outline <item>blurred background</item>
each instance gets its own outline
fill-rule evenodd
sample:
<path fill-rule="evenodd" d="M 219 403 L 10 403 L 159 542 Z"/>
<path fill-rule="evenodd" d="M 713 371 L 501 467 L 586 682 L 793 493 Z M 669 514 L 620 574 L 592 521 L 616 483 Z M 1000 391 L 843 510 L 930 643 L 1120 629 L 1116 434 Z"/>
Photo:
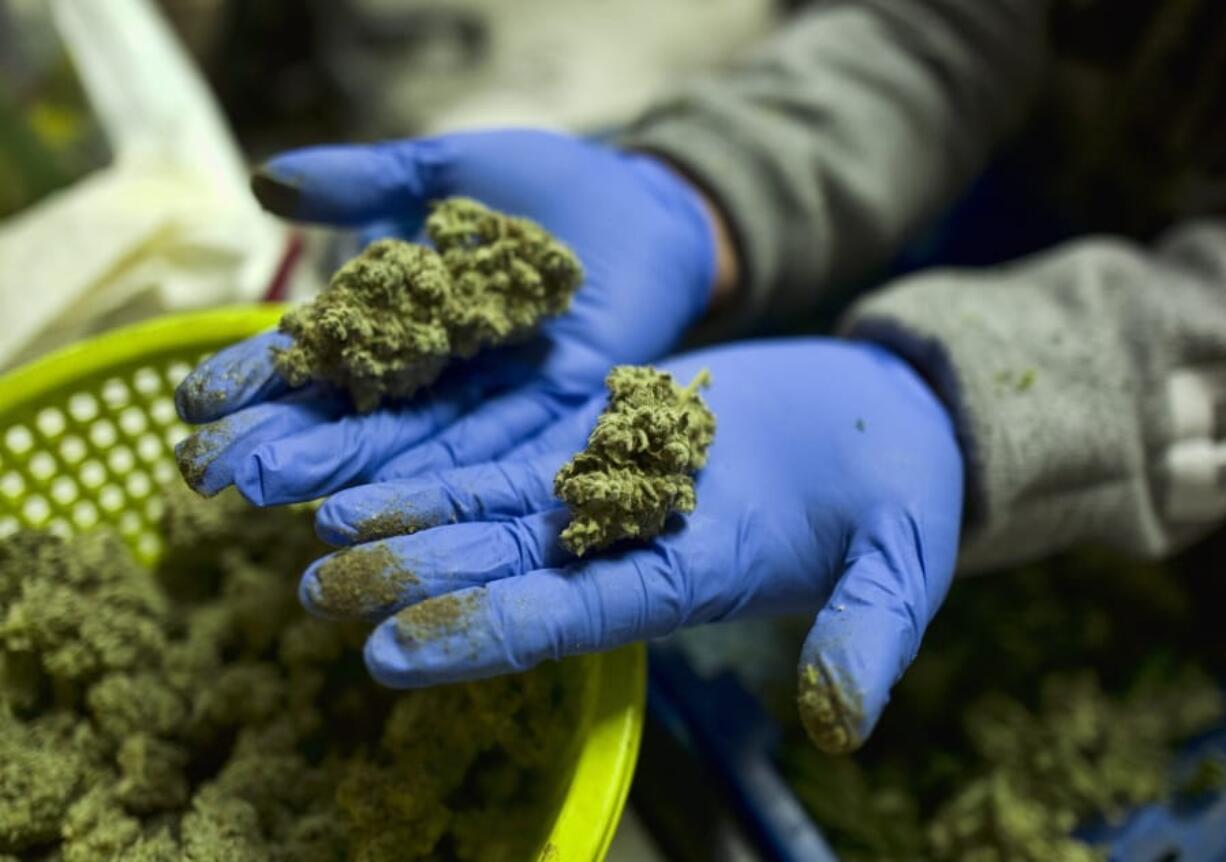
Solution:
<path fill-rule="evenodd" d="M 0 370 L 100 329 L 162 311 L 234 301 L 307 295 L 353 250 L 346 237 L 290 229 L 260 212 L 246 189 L 249 166 L 284 148 L 330 141 L 369 141 L 481 126 L 533 125 L 599 135 L 615 130 L 695 75 L 729 64 L 806 3 L 793 0 L 277 0 L 247 3 L 225 0 L 0 0 Z M 1180 216 L 1222 210 L 1226 197 L 1226 8 L 1212 0 L 1055 0 L 1047 81 L 1027 128 L 947 216 L 900 257 L 895 274 L 935 263 L 985 266 L 1084 231 L 1110 231 L 1146 239 Z"/>

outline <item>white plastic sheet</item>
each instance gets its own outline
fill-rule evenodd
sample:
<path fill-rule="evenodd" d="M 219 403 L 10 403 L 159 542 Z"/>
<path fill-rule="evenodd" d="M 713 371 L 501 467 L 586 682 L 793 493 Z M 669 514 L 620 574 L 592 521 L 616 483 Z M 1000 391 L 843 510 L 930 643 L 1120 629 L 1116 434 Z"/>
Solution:
<path fill-rule="evenodd" d="M 210 92 L 171 30 L 149 0 L 51 0 L 53 18 L 115 155 L 112 163 L 0 224 L 0 368 L 13 364 L 102 328 L 165 311 L 262 297 L 286 248 L 287 230 L 260 210 L 248 192 L 246 167 Z"/>

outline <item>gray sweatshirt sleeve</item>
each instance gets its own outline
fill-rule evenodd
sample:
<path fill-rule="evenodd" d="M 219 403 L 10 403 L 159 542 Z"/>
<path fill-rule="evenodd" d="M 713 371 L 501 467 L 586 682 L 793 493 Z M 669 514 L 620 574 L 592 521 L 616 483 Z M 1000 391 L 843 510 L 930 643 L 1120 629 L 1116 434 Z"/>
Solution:
<path fill-rule="evenodd" d="M 815 3 L 736 67 L 693 83 L 649 114 L 622 140 L 625 145 L 660 153 L 686 172 L 714 198 L 728 218 L 742 262 L 743 282 L 739 302 L 721 316 L 746 327 L 767 313 L 780 316 L 813 308 L 820 295 L 863 279 L 884 266 L 914 230 L 951 200 L 982 167 L 993 145 L 1021 119 L 1042 65 L 1045 0 L 829 0 Z"/>
<path fill-rule="evenodd" d="M 1103 237 L 1079 241 L 992 271 L 936 271 L 902 281 L 862 300 L 845 319 L 845 334 L 882 343 L 907 357 L 925 375 L 953 411 L 968 464 L 968 517 L 960 565 L 971 571 L 1032 558 L 1079 542 L 1096 541 L 1146 556 L 1164 554 L 1203 534 L 1226 518 L 1226 221 L 1205 221 L 1181 225 L 1150 250 Z"/>

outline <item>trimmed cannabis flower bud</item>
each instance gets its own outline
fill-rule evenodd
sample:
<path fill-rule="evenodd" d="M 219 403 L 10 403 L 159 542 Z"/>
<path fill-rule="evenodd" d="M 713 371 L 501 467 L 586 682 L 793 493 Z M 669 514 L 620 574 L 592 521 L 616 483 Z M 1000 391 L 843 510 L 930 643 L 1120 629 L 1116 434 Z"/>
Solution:
<path fill-rule="evenodd" d="M 470 199 L 452 198 L 435 207 L 425 224 L 428 233 L 455 285 L 449 320 L 454 354 L 469 357 L 484 348 L 528 335 L 542 317 L 564 313 L 583 276 L 580 263 L 570 250 L 533 221 L 499 214 Z"/>
<path fill-rule="evenodd" d="M 671 511 L 691 512 L 696 504 L 693 473 L 705 465 L 707 452 L 714 435 L 715 419 L 697 390 L 710 384 L 710 373 L 702 370 L 687 387 L 681 388 L 668 373 L 650 367 L 618 366 L 605 379 L 611 397 L 588 440 L 587 447 L 560 469 L 555 478 L 555 494 L 569 506 L 574 517 L 560 537 L 567 548 L 581 556 L 591 549 L 601 549 L 623 538 L 649 538 L 659 533 Z"/>
<path fill-rule="evenodd" d="M 451 198 L 434 205 L 425 227 L 435 249 L 394 239 L 378 240 L 341 268 L 320 296 L 284 315 L 280 329 L 294 338 L 292 346 L 276 352 L 276 368 L 291 385 L 300 386 L 314 378 L 348 389 L 358 410 L 371 411 L 383 397 L 406 398 L 435 381 L 453 357 L 469 358 L 480 350 L 525 337 L 544 317 L 565 311 L 582 278 L 581 264 L 573 253 L 533 221 L 497 213 L 467 198 Z"/>

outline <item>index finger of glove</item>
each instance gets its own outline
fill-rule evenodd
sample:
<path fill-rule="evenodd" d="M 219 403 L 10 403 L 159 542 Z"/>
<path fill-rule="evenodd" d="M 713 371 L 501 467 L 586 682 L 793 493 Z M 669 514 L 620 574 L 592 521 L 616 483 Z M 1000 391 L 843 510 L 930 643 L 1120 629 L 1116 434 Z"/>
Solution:
<path fill-rule="evenodd" d="M 215 421 L 256 403 L 273 399 L 290 391 L 290 387 L 275 370 L 273 349 L 286 347 L 291 343 L 288 336 L 275 331 L 260 334 L 223 349 L 200 363 L 176 388 L 175 403 L 180 416 L 186 423 L 199 424 Z"/>

